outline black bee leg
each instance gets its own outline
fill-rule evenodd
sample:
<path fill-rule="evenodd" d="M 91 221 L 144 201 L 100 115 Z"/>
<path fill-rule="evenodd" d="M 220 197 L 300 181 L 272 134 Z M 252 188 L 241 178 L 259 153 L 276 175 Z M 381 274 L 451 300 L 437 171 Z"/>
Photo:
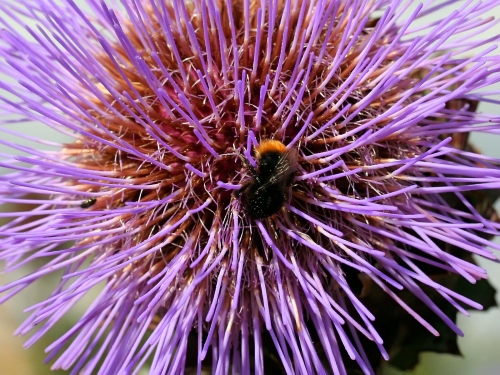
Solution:
<path fill-rule="evenodd" d="M 242 154 L 240 154 L 238 155 L 243 164 L 244 164 L 245 168 L 251 176 L 253 178 L 258 178 L 257 172 L 255 168 L 253 166 L 248 160 L 249 159 L 245 158 Z"/>
<path fill-rule="evenodd" d="M 250 181 L 245 183 L 244 183 L 240 189 L 235 191 L 234 194 L 234 195 L 237 199 L 239 197 L 250 187 L 251 183 Z"/>

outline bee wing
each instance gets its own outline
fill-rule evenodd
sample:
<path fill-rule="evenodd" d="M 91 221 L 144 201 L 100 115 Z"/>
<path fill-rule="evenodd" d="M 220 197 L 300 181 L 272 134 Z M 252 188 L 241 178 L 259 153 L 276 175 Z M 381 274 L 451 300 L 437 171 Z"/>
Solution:
<path fill-rule="evenodd" d="M 271 185 L 279 184 L 283 186 L 288 182 L 288 177 L 295 172 L 297 165 L 298 152 L 295 148 L 288 151 L 282 155 L 275 167 L 275 172 L 272 176 L 255 191 L 258 192 L 265 189 Z"/>

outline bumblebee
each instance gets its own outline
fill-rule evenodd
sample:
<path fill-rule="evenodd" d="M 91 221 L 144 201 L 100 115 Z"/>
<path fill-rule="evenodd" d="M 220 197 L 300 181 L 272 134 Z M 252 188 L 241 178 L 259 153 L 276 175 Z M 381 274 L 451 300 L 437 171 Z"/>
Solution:
<path fill-rule="evenodd" d="M 97 199 L 95 198 L 89 198 L 81 203 L 80 207 L 83 208 L 88 208 L 94 205 L 97 201 Z"/>
<path fill-rule="evenodd" d="M 264 219 L 278 212 L 284 204 L 287 198 L 287 191 L 293 180 L 294 173 L 297 165 L 297 149 L 287 149 L 285 145 L 281 142 L 276 140 L 265 140 L 258 145 L 255 149 L 257 168 L 254 168 L 247 159 L 241 156 L 244 164 L 251 177 L 250 181 L 244 184 L 238 192 L 236 196 L 241 196 L 241 202 L 248 216 L 252 219 Z"/>

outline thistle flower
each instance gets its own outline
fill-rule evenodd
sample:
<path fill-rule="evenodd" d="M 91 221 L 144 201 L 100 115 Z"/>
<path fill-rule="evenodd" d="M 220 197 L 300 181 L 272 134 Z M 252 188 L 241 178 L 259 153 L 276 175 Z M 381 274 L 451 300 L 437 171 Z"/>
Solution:
<path fill-rule="evenodd" d="M 3 0 L 2 71 L 7 77 L 1 84 L 3 132 L 14 133 L 13 125 L 34 120 L 73 138 L 55 151 L 42 151 L 1 139 L 0 143 L 28 155 L 6 156 L 1 165 L 13 171 L 0 179 L 1 202 L 31 205 L 34 209 L 0 214 L 12 219 L 1 228 L 1 257 L 9 271 L 40 258 L 48 260 L 40 269 L 1 288 L 4 301 L 47 274 L 62 271 L 60 284 L 48 298 L 30 307 L 32 314 L 16 333 L 23 335 L 36 328 L 26 345 L 31 345 L 49 330 L 94 286 L 104 287 L 74 327 L 47 348 L 53 369 L 71 369 L 71 374 L 133 374 L 148 366 L 150 374 L 177 374 L 191 369 L 219 374 L 264 374 L 273 371 L 291 374 L 353 373 L 353 363 L 363 374 L 373 374 L 380 355 L 371 354 L 372 345 L 385 359 L 389 358 L 378 322 L 400 310 L 435 336 L 447 330 L 462 335 L 449 308 L 467 314 L 465 307 L 480 309 L 481 305 L 454 288 L 462 279 L 473 284 L 487 278 L 485 271 L 473 263 L 472 254 L 495 260 L 493 238 L 500 228 L 492 207 L 478 208 L 475 192 L 496 198 L 500 182 L 500 161 L 483 155 L 466 145 L 469 131 L 499 133 L 500 119 L 475 112 L 478 101 L 496 101 L 480 91 L 500 79 L 500 58 L 491 55 L 490 41 L 477 37 L 492 24 L 480 16 L 500 1 L 470 1 L 439 20 L 426 23 L 423 18 L 447 6 L 397 1 L 303 0 L 252 1 L 174 0 L 85 1 L 92 13 L 86 13 L 71 0 Z M 242 155 L 255 167 L 255 147 L 264 139 L 274 139 L 297 151 L 297 169 L 281 210 L 261 220 L 251 220 L 236 193 L 251 177 Z M 39 24 L 25 35 L 18 30 L 27 16 Z M 398 308 L 383 312 L 379 305 L 393 299 Z M 406 320 L 398 314 L 394 327 Z M 481 52 L 463 55 L 475 47 Z"/>

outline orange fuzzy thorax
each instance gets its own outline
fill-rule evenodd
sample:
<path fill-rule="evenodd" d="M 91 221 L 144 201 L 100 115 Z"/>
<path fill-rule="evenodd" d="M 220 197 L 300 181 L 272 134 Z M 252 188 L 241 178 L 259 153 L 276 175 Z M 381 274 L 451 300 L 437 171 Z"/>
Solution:
<path fill-rule="evenodd" d="M 262 141 L 258 146 L 255 147 L 255 151 L 257 159 L 258 159 L 264 154 L 270 152 L 284 153 L 287 150 L 285 145 L 281 142 L 276 140 L 270 139 Z"/>

